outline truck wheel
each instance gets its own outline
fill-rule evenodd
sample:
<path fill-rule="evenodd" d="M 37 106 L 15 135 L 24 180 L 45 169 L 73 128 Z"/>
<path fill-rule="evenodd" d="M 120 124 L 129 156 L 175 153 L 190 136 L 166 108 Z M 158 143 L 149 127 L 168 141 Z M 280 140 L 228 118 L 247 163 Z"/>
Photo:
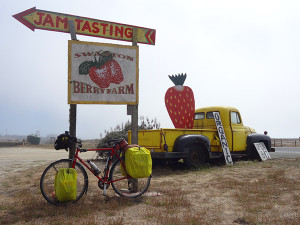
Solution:
<path fill-rule="evenodd" d="M 206 157 L 205 153 L 202 149 L 198 147 L 198 148 L 195 147 L 191 149 L 190 150 L 186 158 L 184 158 L 184 163 L 190 168 L 204 164 L 206 161 Z"/>

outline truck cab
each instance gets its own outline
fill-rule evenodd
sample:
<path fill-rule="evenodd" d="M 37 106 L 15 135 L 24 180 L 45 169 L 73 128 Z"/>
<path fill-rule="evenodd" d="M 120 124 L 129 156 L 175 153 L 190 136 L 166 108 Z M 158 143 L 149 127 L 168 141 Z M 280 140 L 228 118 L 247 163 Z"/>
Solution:
<path fill-rule="evenodd" d="M 233 107 L 228 107 L 216 106 L 214 107 L 208 107 L 202 108 L 195 110 L 194 125 L 194 129 L 216 129 L 216 126 L 213 115 L 213 112 L 219 112 L 221 117 L 222 122 L 230 150 L 233 152 L 245 151 L 247 147 L 246 141 L 248 135 L 252 133 L 256 133 L 254 129 L 243 125 L 242 118 L 238 109 Z"/>

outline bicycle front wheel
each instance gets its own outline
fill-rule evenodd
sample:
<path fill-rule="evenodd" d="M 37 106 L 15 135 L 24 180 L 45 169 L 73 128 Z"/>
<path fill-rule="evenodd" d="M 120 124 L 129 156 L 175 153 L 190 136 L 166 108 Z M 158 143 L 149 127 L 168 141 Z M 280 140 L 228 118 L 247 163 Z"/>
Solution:
<path fill-rule="evenodd" d="M 69 159 L 63 159 L 52 163 L 45 169 L 41 177 L 40 184 L 40 189 L 43 196 L 48 202 L 55 205 L 66 204 L 66 202 L 62 202 L 58 201 L 58 200 L 55 196 L 55 189 L 54 184 L 55 176 L 60 168 L 71 168 L 72 166 L 73 161 Z M 88 186 L 88 178 L 87 174 L 85 170 L 80 164 L 76 162 L 74 170 L 75 169 L 77 173 L 77 190 L 76 199 L 72 201 L 67 202 L 68 203 L 73 203 L 79 200 L 87 190 Z"/>
<path fill-rule="evenodd" d="M 150 176 L 146 178 L 137 178 L 139 179 L 131 178 L 126 178 L 126 176 L 123 169 L 121 171 L 121 165 L 120 160 L 117 160 L 113 165 L 110 172 L 110 179 L 112 182 L 111 184 L 115 192 L 119 195 L 123 197 L 135 198 L 140 196 L 145 192 L 146 192 L 150 184 L 151 178 L 151 176 Z"/>

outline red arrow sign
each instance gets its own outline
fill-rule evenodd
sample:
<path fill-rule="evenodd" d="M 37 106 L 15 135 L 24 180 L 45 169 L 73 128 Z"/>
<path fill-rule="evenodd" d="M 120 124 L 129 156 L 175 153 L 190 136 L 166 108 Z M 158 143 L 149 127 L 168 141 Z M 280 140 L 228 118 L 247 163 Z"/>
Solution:
<path fill-rule="evenodd" d="M 68 20 L 73 20 L 74 21 L 76 33 L 78 34 L 96 37 L 112 39 L 126 41 L 132 41 L 133 28 L 137 28 L 137 42 L 145 44 L 155 45 L 155 39 L 156 31 L 153 29 L 146 28 L 105 21 L 65 14 L 40 10 L 34 7 L 12 16 L 16 19 L 22 23 L 30 29 L 34 31 L 36 29 L 55 31 L 69 33 L 69 25 Z"/>

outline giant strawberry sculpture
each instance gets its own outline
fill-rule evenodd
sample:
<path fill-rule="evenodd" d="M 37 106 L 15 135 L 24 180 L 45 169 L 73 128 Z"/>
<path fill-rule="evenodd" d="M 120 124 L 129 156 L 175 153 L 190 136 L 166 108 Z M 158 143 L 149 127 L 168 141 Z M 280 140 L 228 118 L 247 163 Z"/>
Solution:
<path fill-rule="evenodd" d="M 124 78 L 123 75 L 121 68 L 118 62 L 113 59 L 113 55 L 109 51 L 105 51 L 100 54 L 98 62 L 95 55 L 95 61 L 86 61 L 81 63 L 79 67 L 79 74 L 81 75 L 85 75 L 89 74 L 91 80 L 101 88 L 105 88 L 109 87 L 111 83 L 113 83 L 118 84 L 122 82 Z"/>
<path fill-rule="evenodd" d="M 193 127 L 195 107 L 194 95 L 192 89 L 187 86 L 183 86 L 184 82 L 186 78 L 186 74 L 179 75 L 173 75 L 169 77 L 175 85 L 175 86 L 168 89 L 165 95 L 165 104 L 170 117 L 176 129 L 177 128 L 181 128 L 192 129 Z"/>

